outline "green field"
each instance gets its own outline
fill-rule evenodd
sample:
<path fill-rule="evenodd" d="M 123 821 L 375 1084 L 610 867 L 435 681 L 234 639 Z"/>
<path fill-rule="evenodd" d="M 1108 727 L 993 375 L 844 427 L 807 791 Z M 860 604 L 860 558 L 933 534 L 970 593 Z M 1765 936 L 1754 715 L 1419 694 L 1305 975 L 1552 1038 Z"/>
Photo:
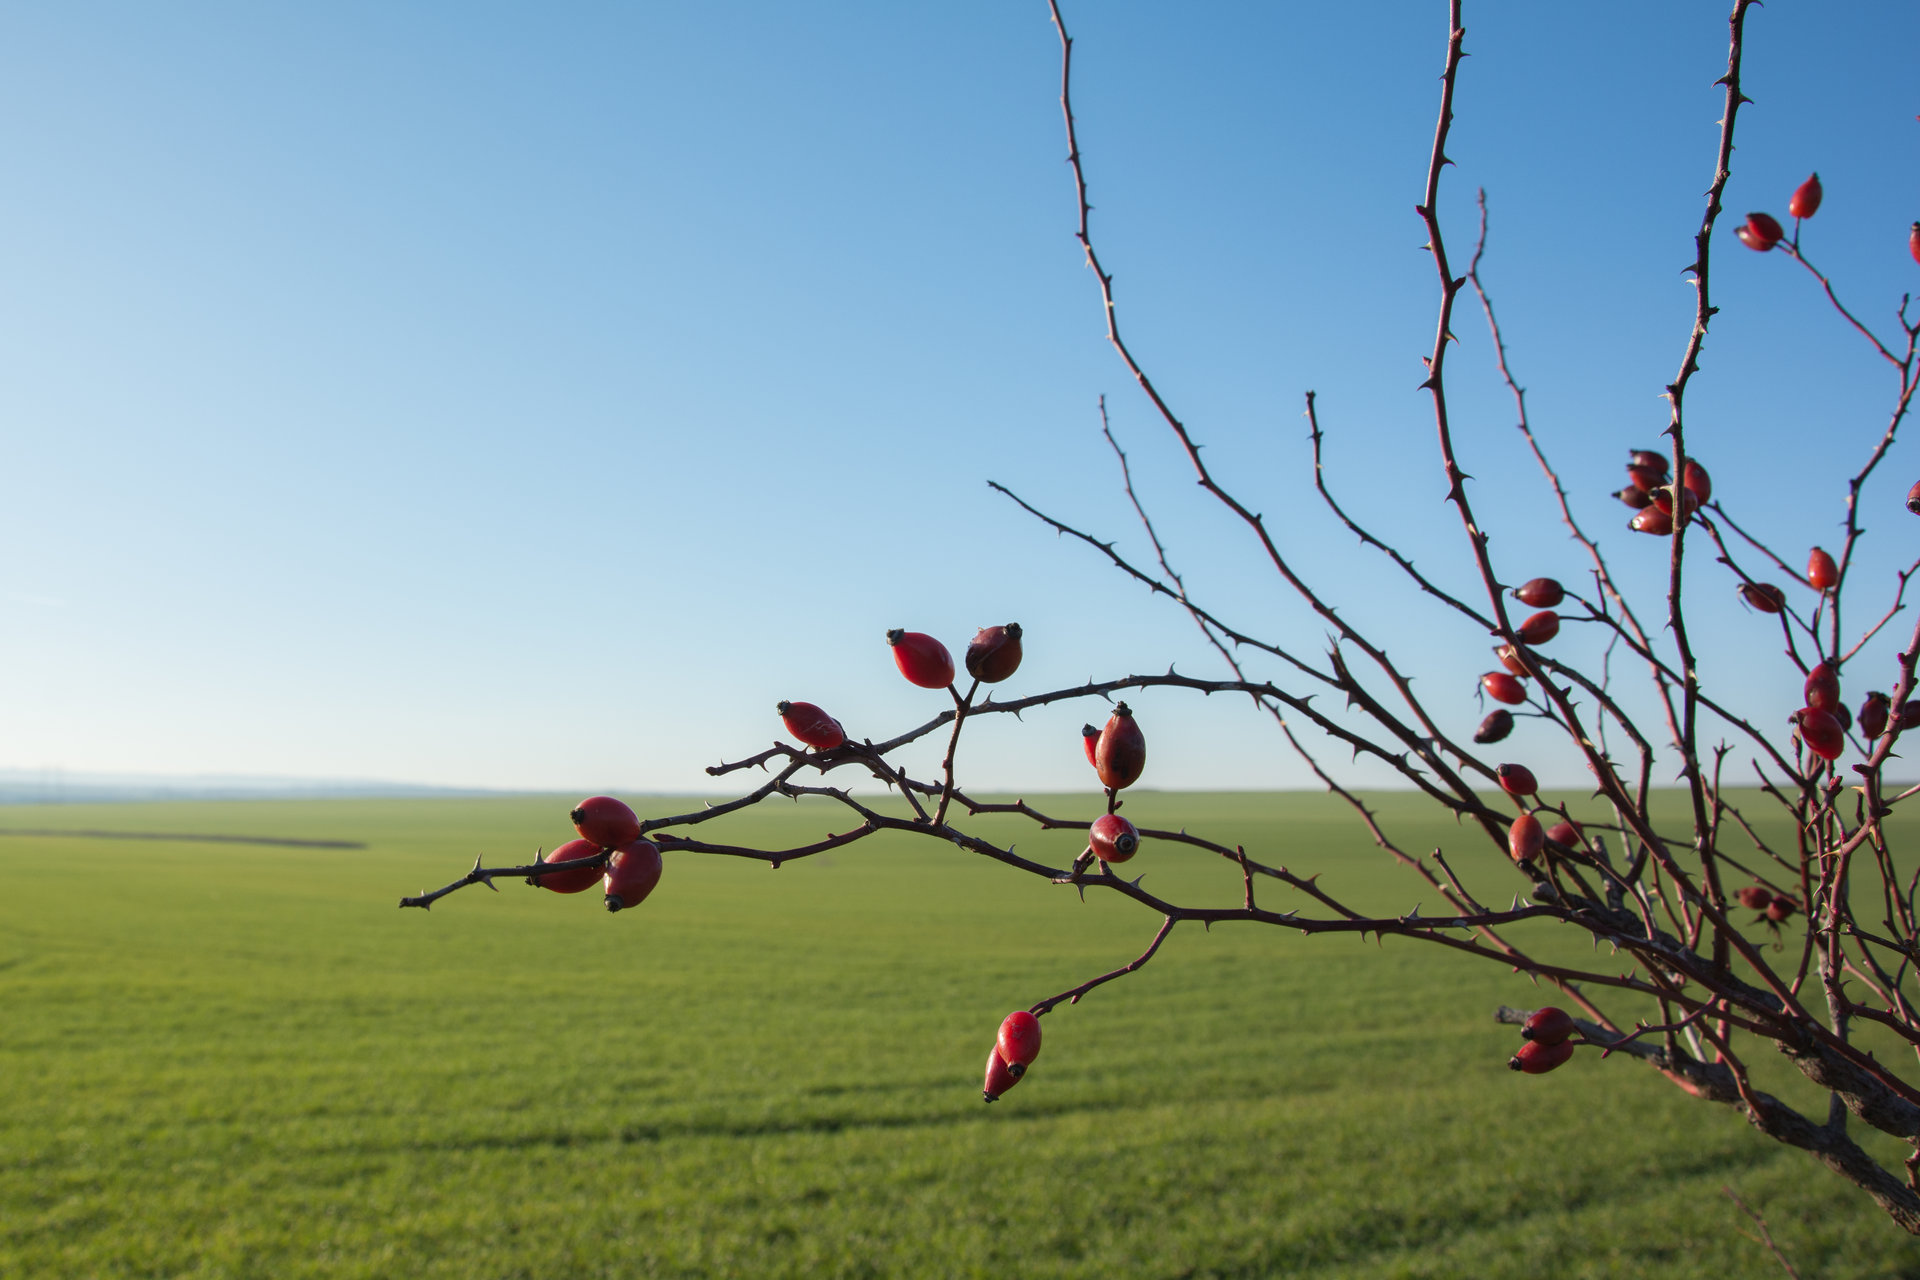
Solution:
<path fill-rule="evenodd" d="M 1489 1018 L 1495 1005 L 1542 1003 L 1525 979 L 1426 945 L 1318 938 L 1253 927 L 1177 930 L 1152 965 L 1045 1019 L 1046 1049 L 1027 1080 L 993 1108 L 979 1101 L 980 1068 L 1002 1015 L 1131 959 L 1159 921 L 1133 905 L 1042 883 L 928 840 L 878 843 L 784 866 L 673 854 L 655 898 L 627 914 L 515 884 L 461 891 L 427 913 L 395 910 L 397 898 L 565 839 L 568 796 L 4 808 L 0 827 L 251 834 L 364 842 L 363 850 L 0 835 L 0 1277 L 593 1276 L 1714 1277 L 1781 1274 L 1723 1188 L 1760 1210 L 1803 1277 L 1920 1276 L 1920 1249 L 1848 1184 L 1630 1062 L 1586 1054 L 1548 1078 L 1507 1071 L 1517 1035 Z M 1404 912 L 1420 897 L 1338 806 L 1321 796 L 1143 794 L 1127 810 L 1144 825 L 1188 825 L 1304 871 L 1365 903 Z M 1488 899 L 1512 893 L 1493 856 L 1404 796 L 1378 800 L 1410 848 L 1445 844 Z M 1151 886 L 1195 900 L 1238 902 L 1238 868 L 1201 854 L 1149 845 L 1134 863 Z M 782 803 L 725 824 L 730 838 L 795 843 L 847 825 L 832 808 Z M 1065 862 L 1078 842 L 1006 821 L 991 829 Z M 1765 1060 L 1760 1082 L 1806 1104 L 1812 1093 Z M 1090 817 L 1088 798 L 1049 798 L 1042 806 Z M 1262 905 L 1299 906 L 1274 884 Z"/>

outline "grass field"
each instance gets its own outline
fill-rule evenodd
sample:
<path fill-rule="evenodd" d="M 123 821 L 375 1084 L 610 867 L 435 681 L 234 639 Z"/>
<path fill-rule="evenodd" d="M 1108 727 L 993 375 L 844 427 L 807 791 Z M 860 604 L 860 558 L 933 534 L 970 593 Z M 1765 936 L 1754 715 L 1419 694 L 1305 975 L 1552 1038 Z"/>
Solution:
<path fill-rule="evenodd" d="M 364 842 L 349 849 L 0 835 L 0 1275 L 25 1277 L 574 1276 L 1714 1277 L 1782 1275 L 1722 1188 L 1758 1207 L 1803 1277 L 1920 1277 L 1920 1248 L 1838 1178 L 1629 1062 L 1584 1054 L 1552 1077 L 1519 1077 L 1504 1066 L 1518 1039 L 1490 1010 L 1542 1002 L 1524 979 L 1428 946 L 1300 936 L 1263 928 L 1178 929 L 1150 967 L 1046 1018 L 1046 1049 L 1027 1080 L 991 1109 L 979 1101 L 980 1066 L 1002 1015 L 1132 958 L 1158 925 L 1138 907 L 1040 883 L 927 840 L 878 844 L 785 866 L 671 855 L 660 891 L 639 911 L 609 917 L 593 896 L 469 888 L 425 913 L 396 911 L 396 898 L 566 838 L 565 797 L 0 808 L 0 827 L 251 834 Z M 1420 895 L 1323 796 L 1143 794 L 1128 809 L 1144 825 L 1191 825 L 1303 870 L 1366 903 L 1404 912 Z M 1148 846 L 1134 863 L 1151 885 L 1195 899 L 1238 901 L 1238 869 L 1200 854 Z M 827 808 L 785 805 L 726 822 L 732 838 L 798 842 L 845 824 Z M 1408 846 L 1468 850 L 1467 836 L 1403 796 L 1379 801 Z M 1489 853 L 1457 855 L 1487 898 L 1512 892 Z M 1066 860 L 1075 841 L 1006 823 L 1000 834 Z M 1766 1060 L 1762 1083 L 1806 1103 L 1812 1093 Z M 1044 805 L 1092 813 L 1087 798 L 1053 798 Z"/>

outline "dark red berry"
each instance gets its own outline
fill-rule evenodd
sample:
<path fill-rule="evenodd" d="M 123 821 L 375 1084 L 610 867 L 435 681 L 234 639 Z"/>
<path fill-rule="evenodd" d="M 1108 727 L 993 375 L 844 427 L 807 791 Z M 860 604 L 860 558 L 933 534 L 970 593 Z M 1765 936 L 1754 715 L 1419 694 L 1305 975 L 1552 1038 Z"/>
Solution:
<path fill-rule="evenodd" d="M 1573 1056 L 1575 1045 L 1570 1041 L 1547 1044 L 1533 1039 L 1522 1045 L 1520 1049 L 1509 1061 L 1509 1067 L 1513 1070 L 1531 1074 L 1543 1074 L 1551 1071 L 1566 1063 Z"/>
<path fill-rule="evenodd" d="M 1010 1071 L 1006 1063 L 1001 1059 L 997 1045 L 990 1048 L 985 1070 L 983 1093 L 984 1100 L 989 1103 L 994 1102 L 1022 1078 Z"/>
<path fill-rule="evenodd" d="M 624 803 L 611 797 L 599 796 L 584 800 L 570 812 L 570 818 L 580 836 L 602 848 L 616 848 L 640 837 L 640 825 L 634 811 Z"/>
<path fill-rule="evenodd" d="M 1553 609 L 1564 600 L 1564 590 L 1557 580 L 1547 577 L 1538 577 L 1527 582 L 1514 590 L 1513 594 L 1523 603 L 1534 609 Z"/>
<path fill-rule="evenodd" d="M 1906 499 L 1907 510 L 1916 514 L 1920 514 L 1920 482 L 1917 483 L 1910 489 Z"/>
<path fill-rule="evenodd" d="M 1770 614 L 1782 613 L 1786 605 L 1784 593 L 1776 586 L 1767 583 L 1747 582 L 1740 585 L 1739 592 L 1748 605 L 1759 611 Z"/>
<path fill-rule="evenodd" d="M 1083 724 L 1083 746 L 1088 764 L 1097 768 L 1097 761 L 1096 757 L 1097 745 L 1100 735 L 1100 730 L 1091 724 Z"/>
<path fill-rule="evenodd" d="M 886 633 L 887 642 L 892 648 L 898 669 L 909 682 L 923 688 L 940 689 L 951 685 L 954 678 L 954 667 L 950 653 L 941 642 L 927 634 L 895 629 Z"/>
<path fill-rule="evenodd" d="M 1511 713 L 1503 709 L 1496 709 L 1485 717 L 1473 735 L 1473 741 L 1481 745 L 1496 743 L 1506 738 L 1511 732 L 1514 726 L 1514 719 Z"/>
<path fill-rule="evenodd" d="M 1814 589 L 1824 591 L 1831 589 L 1837 584 L 1838 576 L 1837 566 L 1832 556 L 1816 545 L 1810 553 L 1807 569 L 1807 580 Z"/>
<path fill-rule="evenodd" d="M 820 751 L 830 750 L 843 744 L 846 735 L 839 722 L 812 703 L 783 701 L 778 703 L 776 709 L 788 731 L 813 750 Z"/>
<path fill-rule="evenodd" d="M 1511 644 L 1503 644 L 1494 649 L 1495 654 L 1505 668 L 1515 676 L 1522 679 L 1528 678 L 1530 674 L 1516 647 Z"/>
<path fill-rule="evenodd" d="M 1771 891 L 1761 885 L 1750 885 L 1740 889 L 1737 894 L 1737 899 L 1742 906 L 1756 910 L 1764 911 L 1771 902 L 1773 897 Z"/>
<path fill-rule="evenodd" d="M 604 878 L 605 904 L 608 911 L 614 912 L 639 906 L 659 883 L 663 869 L 663 861 L 657 846 L 645 839 L 636 839 L 616 850 L 608 862 Z"/>
<path fill-rule="evenodd" d="M 1770 215 L 1763 212 L 1750 212 L 1745 227 L 1747 234 L 1740 237 L 1749 247 L 1763 251 L 1772 249 L 1783 238 L 1785 233 L 1779 222 Z"/>
<path fill-rule="evenodd" d="M 1663 453 L 1655 450 L 1637 449 L 1630 452 L 1628 467 L 1649 469 L 1661 478 L 1656 483 L 1664 482 L 1664 478 L 1669 474 L 1671 460 Z"/>
<path fill-rule="evenodd" d="M 1851 711 L 1844 702 L 1838 702 L 1831 712 L 1840 724 L 1843 731 L 1850 731 L 1853 726 L 1853 716 Z"/>
<path fill-rule="evenodd" d="M 1677 491 L 1681 496 L 1681 505 L 1685 512 L 1690 515 L 1696 510 L 1699 504 L 1698 496 L 1692 489 L 1681 486 L 1677 488 L 1670 485 L 1661 487 L 1651 492 L 1653 505 L 1662 511 L 1671 514 L 1674 508 L 1674 495 Z"/>
<path fill-rule="evenodd" d="M 1668 469 L 1663 459 L 1660 468 L 1633 466 L 1627 469 L 1632 486 L 1652 495 L 1654 491 L 1669 484 Z"/>
<path fill-rule="evenodd" d="M 1802 740 L 1811 751 L 1829 761 L 1836 759 L 1844 747 L 1844 735 L 1837 719 L 1825 710 L 1809 706 L 1796 712 L 1790 719 L 1796 726 Z"/>
<path fill-rule="evenodd" d="M 1029 1011 L 1021 1010 L 1008 1015 L 999 1028 L 996 1051 L 1011 1075 L 1017 1079 L 1025 1074 L 1026 1068 L 1036 1059 L 1041 1047 L 1041 1028 L 1038 1018 Z"/>
<path fill-rule="evenodd" d="M 1495 701 L 1511 705 L 1518 705 L 1526 702 L 1526 692 L 1519 679 L 1504 671 L 1487 673 L 1481 679 L 1482 690 Z"/>
<path fill-rule="evenodd" d="M 1637 514 L 1632 520 L 1629 526 L 1632 530 L 1656 536 L 1670 536 L 1673 529 L 1672 516 L 1656 507 L 1648 507 Z"/>
<path fill-rule="evenodd" d="M 1095 769 L 1102 784 L 1112 790 L 1124 789 L 1138 779 L 1144 768 L 1146 753 L 1143 734 L 1126 703 L 1120 702 L 1102 731 L 1095 748 Z"/>
<path fill-rule="evenodd" d="M 1530 863 L 1539 857 L 1545 842 L 1545 833 L 1539 820 L 1532 813 L 1523 813 L 1516 818 L 1509 829 L 1509 850 L 1513 861 L 1521 863 Z"/>
<path fill-rule="evenodd" d="M 1683 483 L 1700 505 L 1704 505 L 1710 501 L 1712 489 L 1711 479 L 1706 469 L 1696 461 L 1690 459 L 1686 464 Z"/>
<path fill-rule="evenodd" d="M 1822 199 L 1823 188 L 1815 172 L 1796 189 L 1790 200 L 1788 209 L 1790 216 L 1799 219 L 1809 218 L 1818 210 Z"/>
<path fill-rule="evenodd" d="M 984 683 L 999 683 L 1014 674 L 1022 659 L 1022 629 L 1018 623 L 981 629 L 970 643 L 964 657 L 965 667 L 968 673 Z"/>
<path fill-rule="evenodd" d="M 1537 781 L 1532 771 L 1524 765 L 1504 763 L 1497 767 L 1496 773 L 1501 786 L 1510 795 L 1521 798 L 1538 793 Z"/>
<path fill-rule="evenodd" d="M 583 891 L 600 881 L 602 873 L 601 863 L 589 867 L 577 868 L 528 878 L 531 882 L 557 893 L 570 894 Z M 563 844 L 541 858 L 542 863 L 560 863 L 595 857 L 600 853 L 600 847 L 588 839 L 577 839 Z"/>
<path fill-rule="evenodd" d="M 1920 264 L 1920 221 L 1915 221 L 1912 226 L 1909 241 L 1910 254 L 1916 262 Z"/>
<path fill-rule="evenodd" d="M 1920 702 L 1910 700 L 1902 704 L 1898 717 L 1898 727 L 1903 731 L 1920 727 Z"/>
<path fill-rule="evenodd" d="M 1581 848 L 1583 842 L 1578 825 L 1568 820 L 1563 820 L 1546 829 L 1546 838 L 1551 842 L 1570 850 Z"/>
<path fill-rule="evenodd" d="M 1878 739 L 1886 730 L 1889 718 L 1890 700 L 1886 693 L 1879 691 L 1870 691 L 1863 700 L 1858 715 L 1858 721 L 1862 734 L 1869 740 Z"/>
<path fill-rule="evenodd" d="M 1548 1006 L 1535 1011 L 1521 1027 L 1522 1038 L 1532 1043 L 1550 1046 L 1559 1044 L 1567 1040 L 1577 1028 L 1573 1019 L 1566 1011 L 1556 1007 Z"/>
<path fill-rule="evenodd" d="M 1089 844 L 1096 857 L 1106 863 L 1120 863 L 1129 860 L 1138 850 L 1140 839 L 1137 827 L 1127 819 L 1117 814 L 1109 813 L 1093 821 L 1090 831 Z"/>
<path fill-rule="evenodd" d="M 1559 632 L 1560 620 L 1557 614 L 1550 610 L 1544 610 L 1529 616 L 1514 632 L 1521 641 L 1531 646 L 1543 644 L 1553 639 Z"/>
<path fill-rule="evenodd" d="M 1798 904 L 1792 899 L 1786 897 L 1774 896 L 1765 908 L 1766 915 L 1769 920 L 1778 923 L 1783 922 L 1795 914 L 1798 909 Z"/>
<path fill-rule="evenodd" d="M 1616 493 L 1615 496 L 1631 508 L 1638 510 L 1643 509 L 1651 505 L 1651 499 L 1645 490 L 1633 485 L 1629 485 Z"/>
<path fill-rule="evenodd" d="M 1837 672 L 1831 664 L 1823 661 L 1815 666 L 1807 675 L 1804 685 L 1804 700 L 1806 704 L 1833 713 L 1840 705 L 1840 686 Z"/>

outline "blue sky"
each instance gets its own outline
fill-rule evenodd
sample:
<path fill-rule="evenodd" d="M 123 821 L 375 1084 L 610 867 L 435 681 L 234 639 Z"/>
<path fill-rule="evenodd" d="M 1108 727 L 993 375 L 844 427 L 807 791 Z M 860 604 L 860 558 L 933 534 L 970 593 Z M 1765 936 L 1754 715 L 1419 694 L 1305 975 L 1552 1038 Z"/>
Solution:
<path fill-rule="evenodd" d="M 460 785 L 671 790 L 712 786 L 702 767 L 767 745 L 780 698 L 819 701 L 862 737 L 897 733 L 943 705 L 895 675 L 881 634 L 900 625 L 962 645 L 978 626 L 1020 619 L 1030 655 L 1010 695 L 1134 671 L 1215 670 L 1192 625 L 991 493 L 989 478 L 1140 556 L 1147 553 L 1098 430 L 1100 394 L 1192 589 L 1232 617 L 1314 655 L 1325 629 L 1284 593 L 1228 516 L 1208 504 L 1103 339 L 1098 296 L 1078 254 L 1058 102 L 1058 50 L 1044 5 L 151 5 L 75 3 L 0 13 L 0 450 L 1 768 L 377 777 Z M 1445 41 L 1444 4 L 1170 6 L 1069 6 L 1094 225 L 1132 343 L 1220 470 L 1356 624 L 1377 629 L 1455 731 L 1472 727 L 1487 638 L 1421 603 L 1325 516 L 1312 492 L 1301 395 L 1317 391 L 1334 483 L 1358 515 L 1466 591 L 1464 542 L 1443 490 L 1418 360 L 1430 344 L 1438 291 L 1416 217 Z M 1666 544 L 1625 534 L 1624 452 L 1658 443 L 1694 303 L 1682 275 L 1712 169 L 1726 13 L 1711 5 L 1546 6 L 1472 3 L 1442 215 L 1457 263 L 1471 250 L 1474 188 L 1487 187 L 1495 225 L 1486 271 L 1540 435 L 1649 616 L 1665 574 Z M 1773 209 L 1815 168 L 1828 193 L 1804 245 L 1878 330 L 1920 275 L 1904 244 L 1920 205 L 1920 9 L 1863 3 L 1755 8 L 1730 210 Z M 1883 427 L 1898 384 L 1788 261 L 1738 246 L 1726 221 L 1714 248 L 1717 320 L 1690 401 L 1690 444 L 1743 524 L 1768 532 L 1791 561 L 1836 538 L 1845 483 Z M 1477 311 L 1464 312 L 1452 371 L 1456 430 L 1503 575 L 1582 574 L 1517 438 Z M 1145 694 L 1150 786 L 1298 786 L 1305 774 L 1244 702 Z M 1775 629 L 1738 609 L 1704 538 L 1693 562 L 1702 673 L 1775 725 L 1800 701 Z M 1032 792 L 1088 785 L 1076 738 L 1090 705 L 981 726 L 963 747 L 963 781 Z M 1863 497 L 1870 516 L 1847 617 L 1877 616 L 1920 540 L 1899 502 L 1920 461 L 1904 439 Z M 1537 725 L 1512 741 L 1543 777 L 1576 783 L 1575 759 Z M 1847 696 L 1891 683 L 1892 633 L 1849 668 Z M 1558 650 L 1597 660 L 1595 628 L 1567 628 Z"/>

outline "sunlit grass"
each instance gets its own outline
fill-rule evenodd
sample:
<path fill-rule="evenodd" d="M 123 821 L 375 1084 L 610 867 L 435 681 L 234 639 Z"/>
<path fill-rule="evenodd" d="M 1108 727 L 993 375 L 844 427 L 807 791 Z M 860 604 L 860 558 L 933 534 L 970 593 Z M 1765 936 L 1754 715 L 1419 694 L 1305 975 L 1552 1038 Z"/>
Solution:
<path fill-rule="evenodd" d="M 771 870 L 741 860 L 672 856 L 656 897 L 631 914 L 513 884 L 459 892 L 428 913 L 396 911 L 397 898 L 568 837 L 562 797 L 11 808 L 0 825 L 244 833 L 364 841 L 356 851 L 0 836 L 0 1073 L 0 1276 L 150 1276 L 1713 1276 L 1764 1274 L 1773 1266 L 1721 1188 L 1759 1208 L 1803 1275 L 1915 1275 L 1917 1249 L 1848 1184 L 1631 1063 L 1583 1056 L 1553 1077 L 1524 1078 L 1504 1069 L 1517 1038 L 1490 1010 L 1541 1000 L 1522 977 L 1430 947 L 1241 927 L 1178 929 L 1150 967 L 1046 1018 L 1046 1049 L 1027 1080 L 992 1108 L 979 1101 L 980 1066 L 1001 1016 L 1137 955 L 1159 922 L 1133 905 L 1040 883 L 933 841 L 881 841 Z M 1404 912 L 1421 896 L 1341 809 L 1322 797 L 1144 795 L 1129 806 L 1142 825 L 1191 825 L 1304 871 L 1368 906 Z M 1380 797 L 1386 820 L 1413 850 L 1440 844 L 1488 898 L 1513 891 L 1494 854 L 1408 797 Z M 1182 899 L 1238 902 L 1239 869 L 1213 857 L 1149 845 L 1130 867 Z M 831 809 L 781 804 L 726 823 L 733 839 L 798 843 L 845 824 Z M 992 829 L 1064 863 L 1076 841 L 1007 818 Z M 1804 1103 L 1815 1096 L 1769 1060 L 1763 1082 Z M 1539 947 L 1590 955 L 1578 938 L 1536 930 Z M 1050 797 L 1042 808 L 1090 817 L 1090 798 Z M 1262 902 L 1299 907 L 1275 884 Z"/>

